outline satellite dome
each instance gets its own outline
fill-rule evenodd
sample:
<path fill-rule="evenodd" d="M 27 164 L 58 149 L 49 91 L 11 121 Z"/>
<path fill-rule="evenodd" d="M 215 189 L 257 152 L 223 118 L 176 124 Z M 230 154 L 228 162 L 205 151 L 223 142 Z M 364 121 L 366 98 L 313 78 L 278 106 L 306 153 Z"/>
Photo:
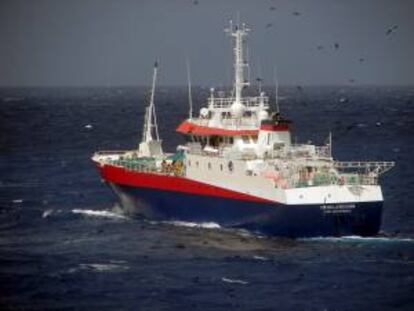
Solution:
<path fill-rule="evenodd" d="M 202 118 L 206 118 L 209 114 L 209 110 L 208 109 L 204 107 L 205 108 L 201 108 L 200 111 L 200 115 Z"/>
<path fill-rule="evenodd" d="M 231 113 L 233 117 L 237 118 L 241 118 L 243 115 L 245 110 L 245 106 L 239 102 L 234 102 L 231 106 Z"/>
<path fill-rule="evenodd" d="M 258 118 L 260 121 L 265 120 L 269 118 L 269 113 L 265 110 L 260 110 L 258 113 Z"/>

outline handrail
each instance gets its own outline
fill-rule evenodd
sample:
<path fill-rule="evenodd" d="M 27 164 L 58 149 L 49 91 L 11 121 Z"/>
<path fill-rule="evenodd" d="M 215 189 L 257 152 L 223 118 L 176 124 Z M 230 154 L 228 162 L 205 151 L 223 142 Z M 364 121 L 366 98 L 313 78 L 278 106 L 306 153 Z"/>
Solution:
<path fill-rule="evenodd" d="M 260 96 L 258 97 L 245 97 L 241 98 L 241 102 L 246 108 L 250 108 L 263 107 L 264 109 L 268 109 L 269 107 L 269 98 L 265 96 L 261 97 Z M 230 108 L 236 99 L 235 97 L 215 97 L 213 98 L 209 98 L 209 106 L 213 108 Z"/>
<path fill-rule="evenodd" d="M 381 161 L 383 162 L 377 161 L 336 161 L 335 163 L 334 161 L 334 166 L 339 169 L 364 169 L 368 172 L 378 175 L 380 175 L 388 171 L 393 167 L 395 166 L 395 162 L 391 161 Z"/>
<path fill-rule="evenodd" d="M 391 161 L 335 161 L 334 164 L 336 167 L 343 168 L 354 168 L 378 166 L 387 166 L 385 167 L 391 166 L 391 167 L 395 166 L 395 162 Z"/>
<path fill-rule="evenodd" d="M 118 154 L 116 155 L 120 154 L 124 154 L 129 152 L 133 152 L 135 150 L 101 150 L 103 151 L 98 151 L 93 154 L 96 155 L 105 155 Z"/>

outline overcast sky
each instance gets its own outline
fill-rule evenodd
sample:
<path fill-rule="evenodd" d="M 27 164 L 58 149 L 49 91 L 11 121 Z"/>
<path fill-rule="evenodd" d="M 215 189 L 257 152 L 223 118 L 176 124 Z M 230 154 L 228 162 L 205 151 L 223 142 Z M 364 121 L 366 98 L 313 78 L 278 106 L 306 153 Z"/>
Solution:
<path fill-rule="evenodd" d="M 151 80 L 152 64 L 156 58 L 160 63 L 160 85 L 186 85 L 185 58 L 189 57 L 194 84 L 206 86 L 230 85 L 232 77 L 231 42 L 223 30 L 239 11 L 242 20 L 249 24 L 252 30 L 248 40 L 252 80 L 260 75 L 268 84 L 272 84 L 272 67 L 277 66 L 280 85 L 344 85 L 351 84 L 414 85 L 414 1 L 408 0 L 197 0 L 31 0 L 0 0 L 0 86 L 94 86 L 149 85 Z"/>

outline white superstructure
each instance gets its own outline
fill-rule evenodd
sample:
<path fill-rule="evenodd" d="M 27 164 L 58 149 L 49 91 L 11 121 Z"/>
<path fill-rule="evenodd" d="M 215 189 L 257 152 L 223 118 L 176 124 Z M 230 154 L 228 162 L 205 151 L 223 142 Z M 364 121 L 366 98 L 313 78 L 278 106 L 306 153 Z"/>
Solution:
<path fill-rule="evenodd" d="M 237 25 L 230 24 L 230 28 L 225 30 L 234 40 L 234 82 L 232 96 L 225 97 L 223 92 L 216 93 L 212 88 L 206 106 L 200 110 L 199 118 L 190 118 L 182 123 L 177 130 L 187 135 L 189 142 L 181 148 L 185 150 L 184 177 L 235 191 L 246 193 L 284 204 L 322 204 L 347 202 L 382 201 L 381 190 L 377 183 L 378 176 L 393 166 L 394 162 L 336 162 L 332 157 L 332 139 L 330 133 L 327 144 L 323 146 L 308 144 L 292 144 L 288 121 L 279 116 L 278 109 L 273 113 L 268 98 L 263 91 L 255 97 L 243 97 L 243 89 L 250 84 L 245 73 L 248 63 L 244 56 L 244 45 L 249 29 L 245 24 Z"/>

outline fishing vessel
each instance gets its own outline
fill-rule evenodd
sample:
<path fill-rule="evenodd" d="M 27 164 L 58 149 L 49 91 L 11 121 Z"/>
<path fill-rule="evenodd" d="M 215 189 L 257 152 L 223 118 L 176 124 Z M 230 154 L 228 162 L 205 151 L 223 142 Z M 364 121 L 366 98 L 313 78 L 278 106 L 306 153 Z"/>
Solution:
<path fill-rule="evenodd" d="M 368 236 L 377 235 L 381 226 L 383 197 L 378 177 L 393 167 L 395 162 L 336 161 L 332 156 L 332 136 L 324 145 L 294 144 L 291 139 L 291 121 L 281 116 L 277 103 L 271 104 L 267 95 L 261 91 L 255 96 L 244 96 L 245 90 L 250 84 L 247 78 L 247 62 L 244 52 L 249 29 L 245 24 L 235 25 L 231 22 L 226 31 L 234 43 L 234 82 L 231 94 L 211 90 L 204 107 L 194 117 L 191 96 L 191 86 L 189 82 L 189 117 L 177 126 L 176 131 L 185 137 L 185 144 L 178 146 L 175 153 L 164 152 L 158 130 L 154 97 L 158 66 L 154 66 L 150 103 L 146 109 L 142 140 L 137 149 L 121 151 L 100 151 L 95 153 L 92 158 L 102 178 L 114 191 L 126 213 L 151 219 L 172 221 L 213 222 L 223 227 L 242 228 L 270 235 L 294 237 L 355 235 Z"/>

